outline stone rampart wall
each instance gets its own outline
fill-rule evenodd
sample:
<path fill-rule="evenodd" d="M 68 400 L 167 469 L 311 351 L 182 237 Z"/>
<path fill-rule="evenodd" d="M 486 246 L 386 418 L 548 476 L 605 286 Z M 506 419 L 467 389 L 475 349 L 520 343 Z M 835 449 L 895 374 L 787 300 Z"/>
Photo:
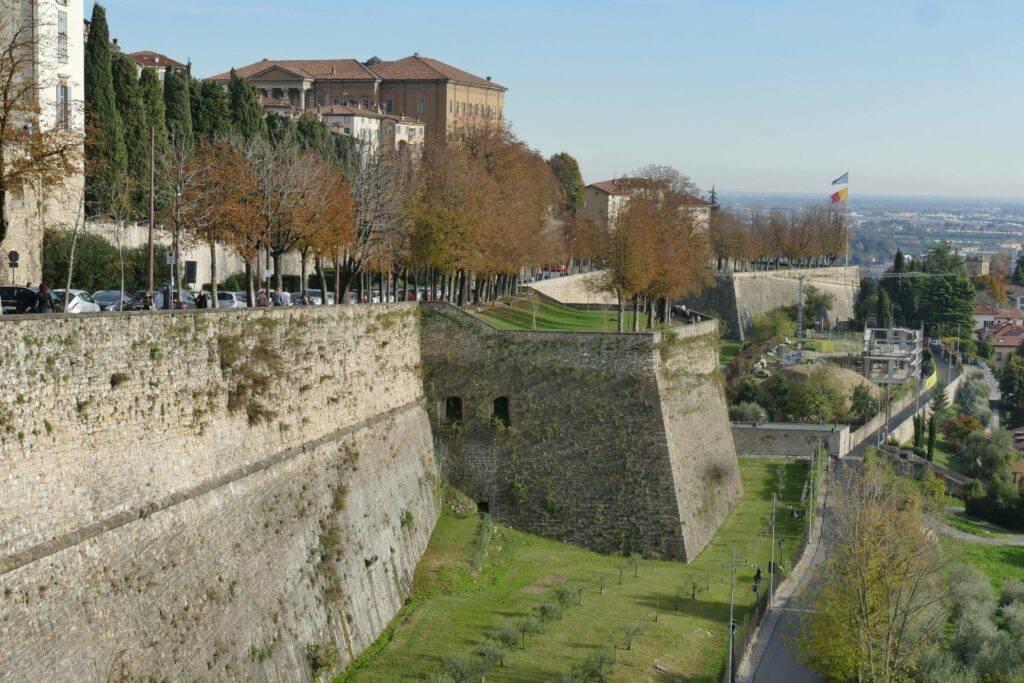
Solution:
<path fill-rule="evenodd" d="M 850 429 L 849 425 L 810 425 L 775 423 L 732 423 L 732 434 L 738 456 L 789 456 L 809 457 L 813 452 L 816 445 L 820 443 L 827 447 L 830 457 L 844 457 L 851 448 Z"/>
<path fill-rule="evenodd" d="M 627 334 L 583 334 L 499 331 L 449 305 L 424 306 L 422 346 L 426 368 L 425 388 L 446 478 L 487 507 L 496 519 L 526 530 L 603 551 L 658 550 L 668 556 L 686 559 L 694 557 L 725 517 L 742 490 L 717 369 L 716 323 L 692 325 L 671 335 Z M 495 419 L 495 399 L 508 399 L 510 425 Z M 448 398 L 461 400 L 462 419 L 448 413 Z"/>
<path fill-rule="evenodd" d="M 0 322 L 0 487 L 0 680 L 310 680 L 309 646 L 319 646 L 344 665 L 375 639 L 409 594 L 414 569 L 437 518 L 436 475 L 429 424 L 423 405 L 417 307 L 400 304 L 387 306 L 88 316 L 26 316 Z"/>
<path fill-rule="evenodd" d="M 857 266 L 846 267 L 816 268 L 715 274 L 715 284 L 704 289 L 699 296 L 690 298 L 686 303 L 692 308 L 701 312 L 717 314 L 727 327 L 727 333 L 731 338 L 745 339 L 752 328 L 753 319 L 777 308 L 797 304 L 799 296 L 799 275 L 805 275 L 805 285 L 812 285 L 820 290 L 834 295 L 834 304 L 829 313 L 830 319 L 848 320 L 852 318 L 859 281 Z"/>

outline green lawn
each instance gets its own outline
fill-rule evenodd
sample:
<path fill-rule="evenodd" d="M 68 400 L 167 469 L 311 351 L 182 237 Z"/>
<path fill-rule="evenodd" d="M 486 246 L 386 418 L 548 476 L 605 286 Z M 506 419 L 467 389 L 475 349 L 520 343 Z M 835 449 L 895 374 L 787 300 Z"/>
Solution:
<path fill-rule="evenodd" d="M 969 474 L 966 470 L 953 456 L 953 448 L 951 444 L 943 438 L 937 436 L 933 458 L 934 463 L 961 474 L 967 475 Z"/>
<path fill-rule="evenodd" d="M 581 605 L 568 608 L 563 618 L 550 622 L 546 633 L 528 637 L 527 649 L 510 649 L 505 666 L 490 669 L 487 681 L 550 681 L 593 652 L 607 646 L 609 633 L 622 623 L 643 621 L 649 630 L 634 641 L 631 651 L 620 650 L 610 681 L 716 681 L 724 659 L 728 605 L 727 565 L 733 547 L 749 562 L 767 568 L 769 558 L 771 493 L 775 490 L 777 467 L 783 472 L 784 490 L 776 534 L 787 539 L 787 552 L 795 547 L 804 525 L 786 514 L 788 504 L 796 506 L 807 471 L 807 463 L 745 458 L 740 461 L 746 495 L 703 552 L 690 564 L 644 561 L 635 577 L 629 568 L 619 585 L 621 557 L 604 555 L 497 526 L 480 575 L 471 575 L 468 567 L 479 519 L 473 515 L 461 519 L 447 510 L 437 524 L 426 553 L 416 570 L 413 599 L 396 617 L 387 631 L 339 681 L 379 682 L 418 681 L 437 668 L 445 653 L 471 654 L 488 625 L 509 624 L 533 611 L 541 600 L 550 599 L 551 586 L 563 580 L 591 581 L 601 573 L 607 578 L 604 594 L 592 586 L 583 595 Z M 739 568 L 736 585 L 737 619 L 752 605 L 753 566 Z M 694 581 L 706 589 L 694 600 L 689 599 Z"/>
<path fill-rule="evenodd" d="M 950 526 L 966 533 L 981 537 L 1000 539 L 1001 538 L 1008 538 L 1012 536 L 1013 532 L 992 523 L 966 515 L 963 511 L 955 513 L 947 513 L 945 517 L 945 522 Z"/>
<path fill-rule="evenodd" d="M 518 300 L 510 307 L 500 303 L 482 306 L 482 312 L 477 313 L 474 307 L 467 309 L 481 319 L 501 329 L 514 330 L 533 330 L 534 306 L 536 305 L 536 329 L 550 331 L 613 332 L 617 330 L 617 311 L 586 311 L 570 308 L 556 303 L 545 301 L 533 305 L 525 300 Z M 627 331 L 631 329 L 633 313 L 627 311 L 624 324 Z M 641 328 L 645 327 L 647 318 L 645 314 L 641 314 Z"/>
<path fill-rule="evenodd" d="M 727 365 L 733 361 L 741 349 L 743 342 L 725 339 L 720 340 L 720 363 Z"/>
<path fill-rule="evenodd" d="M 944 536 L 940 539 L 942 546 L 953 561 L 965 562 L 974 565 L 989 577 L 997 591 L 1001 589 L 1004 581 L 1011 578 L 1024 580 L 1024 546 L 997 546 L 966 542 Z"/>

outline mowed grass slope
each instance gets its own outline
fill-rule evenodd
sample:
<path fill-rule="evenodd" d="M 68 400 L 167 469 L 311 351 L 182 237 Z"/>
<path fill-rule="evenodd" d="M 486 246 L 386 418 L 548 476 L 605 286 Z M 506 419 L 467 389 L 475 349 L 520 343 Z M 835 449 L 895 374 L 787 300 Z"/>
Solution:
<path fill-rule="evenodd" d="M 941 544 L 951 562 L 962 562 L 974 565 L 989 578 L 997 592 L 1001 590 L 1003 583 L 1008 579 L 1024 580 L 1024 546 L 992 545 L 964 541 L 944 536 L 941 539 Z"/>
<path fill-rule="evenodd" d="M 536 306 L 536 329 L 542 331 L 613 332 L 617 330 L 617 311 L 587 311 L 570 308 L 554 302 L 544 301 L 535 304 L 525 300 L 518 300 L 511 306 L 499 303 L 482 307 L 482 312 L 477 313 L 473 307 L 468 308 L 474 315 L 500 329 L 513 330 L 533 330 L 534 308 Z M 624 329 L 630 330 L 632 323 L 632 313 L 628 311 L 625 315 Z M 647 316 L 641 313 L 640 320 L 641 328 L 646 326 Z"/>
<path fill-rule="evenodd" d="M 533 611 L 542 600 L 551 600 L 550 587 L 564 580 L 590 581 L 603 572 L 607 581 L 603 595 L 596 586 L 585 591 L 581 605 L 569 607 L 562 618 L 549 623 L 545 634 L 528 636 L 527 649 L 511 648 L 504 667 L 493 667 L 487 675 L 487 681 L 549 681 L 570 669 L 573 663 L 608 645 L 608 635 L 622 623 L 644 621 L 649 631 L 634 640 L 631 651 L 619 650 L 611 681 L 715 681 L 724 660 L 729 591 L 728 568 L 733 546 L 744 559 L 768 570 L 771 496 L 781 479 L 783 493 L 777 528 L 778 537 L 786 537 L 787 552 L 796 546 L 803 520 L 790 518 L 785 505 L 797 505 L 807 471 L 806 463 L 761 459 L 741 459 L 745 496 L 709 545 L 692 564 L 645 560 L 635 571 L 627 568 L 620 586 L 619 569 L 625 558 L 597 554 L 497 525 L 483 568 L 475 577 L 468 569 L 479 518 L 475 514 L 460 518 L 446 510 L 435 529 L 428 548 L 416 571 L 414 597 L 375 645 L 339 680 L 388 683 L 421 680 L 440 665 L 442 656 L 451 653 L 472 654 L 488 624 L 510 624 Z M 752 603 L 754 566 L 742 566 L 737 573 L 736 591 L 737 617 L 741 619 Z M 705 589 L 695 600 L 689 599 L 695 582 Z"/>

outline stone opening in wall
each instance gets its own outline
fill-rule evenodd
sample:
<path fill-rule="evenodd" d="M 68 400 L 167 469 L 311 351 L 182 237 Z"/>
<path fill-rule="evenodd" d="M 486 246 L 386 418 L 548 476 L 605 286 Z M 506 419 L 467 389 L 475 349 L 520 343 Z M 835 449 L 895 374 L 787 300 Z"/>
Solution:
<path fill-rule="evenodd" d="M 494 421 L 499 422 L 508 428 L 511 424 L 510 415 L 509 401 L 508 397 L 499 397 L 494 399 L 493 404 L 493 410 L 492 417 Z"/>
<path fill-rule="evenodd" d="M 478 501 L 477 504 L 478 513 L 489 514 L 489 501 Z"/>
<path fill-rule="evenodd" d="M 445 398 L 445 408 L 444 417 L 447 424 L 461 423 L 463 420 L 463 403 L 461 397 L 453 396 Z"/>

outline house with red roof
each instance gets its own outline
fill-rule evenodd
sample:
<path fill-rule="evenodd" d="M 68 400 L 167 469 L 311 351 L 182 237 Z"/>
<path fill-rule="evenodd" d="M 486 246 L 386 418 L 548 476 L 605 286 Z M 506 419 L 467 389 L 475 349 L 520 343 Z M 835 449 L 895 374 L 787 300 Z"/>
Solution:
<path fill-rule="evenodd" d="M 977 329 L 979 339 L 991 343 L 994 350 L 991 361 L 995 366 L 1005 366 L 1009 359 L 1018 349 L 1024 341 L 1024 325 L 1008 323 L 1000 323 L 987 327 Z"/>
<path fill-rule="evenodd" d="M 149 67 L 155 69 L 158 79 L 162 82 L 167 68 L 169 67 L 175 71 L 183 71 L 187 69 L 187 65 L 165 55 L 152 51 L 139 51 L 126 54 L 136 64 L 139 75 L 141 75 L 143 69 Z"/>
<path fill-rule="evenodd" d="M 613 231 L 618 216 L 628 199 L 628 194 L 631 186 L 638 182 L 638 179 L 625 177 L 593 183 L 585 188 L 583 205 L 577 214 L 585 220 L 591 220 Z M 687 209 L 693 212 L 696 221 L 706 229 L 710 223 L 711 204 L 700 197 L 687 197 Z"/>
<path fill-rule="evenodd" d="M 1017 308 L 1013 307 L 1001 308 L 982 303 L 975 305 L 972 315 L 976 328 L 986 328 L 1005 323 L 1018 324 L 1024 324 L 1024 314 Z"/>

